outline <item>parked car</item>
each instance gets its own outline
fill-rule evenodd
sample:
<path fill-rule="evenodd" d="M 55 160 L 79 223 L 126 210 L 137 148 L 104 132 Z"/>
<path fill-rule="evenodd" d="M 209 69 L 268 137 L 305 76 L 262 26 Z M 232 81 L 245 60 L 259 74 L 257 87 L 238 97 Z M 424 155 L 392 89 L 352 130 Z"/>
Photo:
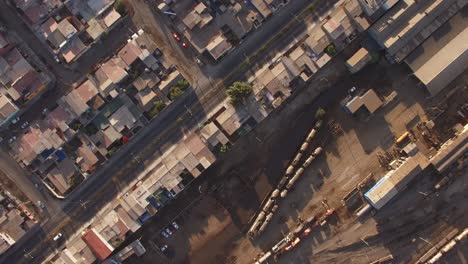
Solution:
<path fill-rule="evenodd" d="M 172 35 L 173 36 L 175 40 L 180 41 L 181 39 L 179 35 L 177 33 L 173 32 Z"/>
<path fill-rule="evenodd" d="M 160 234 L 161 234 L 162 237 L 167 238 L 170 236 L 165 230 L 162 230 Z"/>
<path fill-rule="evenodd" d="M 160 248 L 161 252 L 164 252 L 168 249 L 168 245 L 164 244 L 166 245 L 161 246 Z"/>
<path fill-rule="evenodd" d="M 21 129 L 25 129 L 29 124 L 26 120 L 21 126 Z"/>
<path fill-rule="evenodd" d="M 182 42 L 182 47 L 187 48 L 188 48 L 188 45 L 184 42 Z"/>
<path fill-rule="evenodd" d="M 201 57 L 196 57 L 195 59 L 196 63 L 200 66 L 203 66 L 204 64 L 204 62 L 199 58 Z"/>
<path fill-rule="evenodd" d="M 16 124 L 20 119 L 20 117 L 17 117 L 12 120 L 12 124 Z"/>
<path fill-rule="evenodd" d="M 9 144 L 13 143 L 16 139 L 16 136 L 12 136 L 14 137 L 11 137 L 8 141 Z"/>
<path fill-rule="evenodd" d="M 173 234 L 169 228 L 166 228 L 165 231 L 168 235 L 169 236 L 171 236 Z"/>
<path fill-rule="evenodd" d="M 171 225 L 177 230 L 180 228 L 178 224 L 174 221 L 174 223 L 173 221 Z"/>
<path fill-rule="evenodd" d="M 53 239 L 55 241 L 56 241 L 60 240 L 63 236 L 63 234 L 62 233 L 58 233 Z"/>

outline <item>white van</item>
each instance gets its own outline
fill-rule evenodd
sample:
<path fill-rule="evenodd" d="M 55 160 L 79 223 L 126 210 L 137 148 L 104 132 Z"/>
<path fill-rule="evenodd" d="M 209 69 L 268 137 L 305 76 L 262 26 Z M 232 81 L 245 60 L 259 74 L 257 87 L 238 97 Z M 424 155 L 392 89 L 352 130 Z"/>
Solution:
<path fill-rule="evenodd" d="M 62 233 L 58 233 L 53 239 L 54 241 L 58 241 L 59 240 L 63 237 Z"/>

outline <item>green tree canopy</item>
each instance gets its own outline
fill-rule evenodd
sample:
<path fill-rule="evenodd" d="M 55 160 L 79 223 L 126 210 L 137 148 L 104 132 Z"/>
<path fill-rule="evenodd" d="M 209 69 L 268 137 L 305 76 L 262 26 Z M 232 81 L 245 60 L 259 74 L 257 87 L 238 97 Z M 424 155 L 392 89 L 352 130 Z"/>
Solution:
<path fill-rule="evenodd" d="M 123 16 L 127 14 L 127 7 L 125 2 L 123 1 L 125 0 L 116 0 L 114 3 L 114 8 L 119 14 Z"/>
<path fill-rule="evenodd" d="M 239 103 L 245 100 L 252 92 L 252 87 L 249 83 L 243 82 L 234 82 L 227 90 L 227 94 L 230 98 L 232 103 L 235 104 Z"/>
<path fill-rule="evenodd" d="M 320 120 L 321 119 L 325 116 L 326 112 L 323 108 L 318 108 L 315 114 L 315 118 Z"/>
<path fill-rule="evenodd" d="M 172 100 L 174 100 L 181 96 L 188 88 L 190 85 L 188 81 L 184 79 L 178 81 L 170 88 L 169 93 L 169 98 Z"/>

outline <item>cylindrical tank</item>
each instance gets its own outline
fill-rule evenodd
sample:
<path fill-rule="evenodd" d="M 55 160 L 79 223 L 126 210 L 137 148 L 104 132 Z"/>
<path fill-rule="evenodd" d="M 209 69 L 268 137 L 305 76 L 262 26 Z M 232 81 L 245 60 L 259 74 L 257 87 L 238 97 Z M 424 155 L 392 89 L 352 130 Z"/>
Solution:
<path fill-rule="evenodd" d="M 276 210 L 280 207 L 276 204 L 272 207 L 271 212 L 276 212 Z"/>
<path fill-rule="evenodd" d="M 269 221 L 267 222 L 271 221 L 272 217 L 273 217 L 273 213 L 270 213 L 266 216 L 265 221 Z"/>
<path fill-rule="evenodd" d="M 315 136 L 316 134 L 316 130 L 314 129 L 312 129 L 309 133 L 306 139 L 306 142 L 310 143 Z"/>
<path fill-rule="evenodd" d="M 304 167 L 303 169 L 302 167 L 298 169 L 295 174 L 289 181 L 286 187 L 288 189 L 290 189 L 300 177 L 303 173 L 304 171 Z"/>
<path fill-rule="evenodd" d="M 267 221 L 263 222 L 263 223 L 260 227 L 258 231 L 258 233 L 262 233 L 265 229 L 269 223 L 269 221 Z"/>
<path fill-rule="evenodd" d="M 301 145 L 300 150 L 300 152 L 305 152 L 307 149 L 309 145 L 307 142 L 305 142 Z"/>
<path fill-rule="evenodd" d="M 317 147 L 314 151 L 312 155 L 316 157 L 317 156 L 322 152 L 322 148 L 321 147 Z"/>
<path fill-rule="evenodd" d="M 362 216 L 371 210 L 373 208 L 368 204 L 366 205 L 359 210 L 356 214 L 357 217 L 361 217 Z"/>
<path fill-rule="evenodd" d="M 265 216 L 266 215 L 263 211 L 259 213 L 256 219 L 257 220 L 262 220 Z"/>
<path fill-rule="evenodd" d="M 298 169 L 294 175 L 294 177 L 300 177 L 304 172 L 304 167 L 303 169 L 302 167 Z"/>
<path fill-rule="evenodd" d="M 299 162 L 302 156 L 302 153 L 298 152 L 300 153 L 297 153 L 291 164 L 293 166 L 297 166 L 297 165 Z"/>
<path fill-rule="evenodd" d="M 256 233 L 258 228 L 262 222 L 262 221 L 257 219 L 252 225 L 248 232 L 249 235 L 253 237 Z"/>
<path fill-rule="evenodd" d="M 285 189 L 280 193 L 280 197 L 282 198 L 285 198 L 287 194 L 287 189 Z"/>
<path fill-rule="evenodd" d="M 280 189 L 284 188 L 284 187 L 286 184 L 288 180 L 288 177 L 284 176 L 283 177 L 279 183 L 278 182 L 277 188 Z"/>
<path fill-rule="evenodd" d="M 443 255 L 441 252 L 439 252 L 431 258 L 427 263 L 432 264 L 437 263 Z"/>
<path fill-rule="evenodd" d="M 273 204 L 274 202 L 274 200 L 273 199 L 269 199 L 265 204 L 263 208 L 263 210 L 265 213 L 269 213 L 268 212 Z"/>
<path fill-rule="evenodd" d="M 276 189 L 272 192 L 271 197 L 271 198 L 275 198 L 279 196 L 280 192 L 280 190 L 278 189 Z"/>
<path fill-rule="evenodd" d="M 303 168 L 307 168 L 315 158 L 316 157 L 312 155 L 310 156 L 309 156 L 305 162 L 304 161 Z"/>
<path fill-rule="evenodd" d="M 292 188 L 292 187 L 296 181 L 297 180 L 293 177 L 288 183 L 286 186 L 286 187 L 288 190 Z"/>
<path fill-rule="evenodd" d="M 267 261 L 271 256 L 272 255 L 271 251 L 266 252 L 260 259 L 259 257 L 258 261 L 254 264 L 261 264 Z"/>
<path fill-rule="evenodd" d="M 291 175 L 294 171 L 294 166 L 290 165 L 287 169 L 285 175 L 286 173 L 286 177 L 287 176 Z"/>

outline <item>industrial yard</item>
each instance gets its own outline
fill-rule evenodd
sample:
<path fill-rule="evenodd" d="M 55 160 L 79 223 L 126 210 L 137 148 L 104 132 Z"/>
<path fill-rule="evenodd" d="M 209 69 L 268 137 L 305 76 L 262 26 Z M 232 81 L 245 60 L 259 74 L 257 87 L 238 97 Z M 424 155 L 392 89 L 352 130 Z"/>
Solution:
<path fill-rule="evenodd" d="M 401 139 L 402 143 L 414 142 L 419 151 L 415 159 L 423 160 L 421 165 L 403 166 L 403 170 L 415 170 L 414 177 L 410 188 L 403 188 L 397 198 L 385 201 L 391 203 L 378 212 L 371 208 L 360 219 L 355 215 L 367 204 L 365 194 L 387 174 L 389 164 L 383 164 L 382 156 L 389 156 L 397 145 L 396 140 L 411 128 L 417 131 L 417 124 L 427 119 L 423 92 L 412 88 L 415 82 L 407 77 L 407 68 L 390 65 L 382 61 L 374 70 L 387 73 L 384 77 L 371 74 L 350 76 L 345 74 L 334 80 L 338 84 L 319 97 L 321 104 L 310 104 L 310 99 L 298 98 L 285 108 L 282 115 L 266 122 L 275 123 L 280 126 L 282 120 L 291 119 L 290 126 L 268 133 L 267 125 L 258 127 L 254 134 L 250 134 L 230 151 L 224 163 L 207 171 L 209 177 L 214 177 L 218 172 L 230 177 L 221 184 L 215 180 L 213 185 L 203 187 L 215 191 L 207 195 L 215 198 L 221 206 L 206 215 L 224 215 L 215 223 L 199 219 L 203 231 L 183 231 L 170 241 L 175 253 L 171 258 L 152 254 L 147 257 L 158 257 L 177 262 L 203 263 L 215 261 L 230 263 L 249 263 L 259 259 L 292 231 L 297 230 L 298 223 L 302 222 L 301 233 L 308 229 L 307 219 L 317 216 L 307 237 L 301 239 L 300 243 L 276 259 L 279 263 L 340 263 L 344 254 L 352 258 L 354 263 L 371 262 L 392 255 L 395 259 L 408 260 L 414 256 L 400 249 L 410 243 L 422 253 L 428 245 L 418 238 L 414 243 L 408 234 L 423 232 L 421 228 L 428 226 L 427 234 L 432 234 L 434 230 L 447 230 L 454 227 L 426 218 L 425 211 L 417 210 L 403 201 L 427 203 L 428 199 L 419 192 L 430 193 L 440 178 L 427 169 L 428 157 L 435 152 L 416 132 Z M 305 168 L 302 176 L 278 203 L 269 223 L 259 232 L 263 223 L 257 226 L 257 233 L 252 235 L 248 232 L 257 217 L 273 195 L 275 199 L 281 198 L 281 191 L 274 193 L 304 142 L 316 124 L 315 115 L 319 106 L 326 109 L 323 124 L 317 131 L 301 160 L 302 164 L 321 145 L 324 151 Z M 349 86 L 378 87 L 377 93 L 386 94 L 393 89 L 399 95 L 371 116 L 351 117 L 338 102 L 328 98 L 328 92 L 345 97 Z M 182 248 L 172 241 L 180 241 L 179 236 L 192 242 Z M 240 162 L 237 158 L 230 160 L 230 155 L 238 155 L 243 152 L 243 167 L 235 166 Z M 395 234 L 395 228 L 406 224 L 409 229 Z M 435 201 L 429 207 L 440 206 L 441 201 Z M 191 224 L 199 225 L 194 218 L 189 218 Z M 415 219 L 425 219 L 421 227 Z M 467 187 L 460 185 L 454 194 Z M 463 215 L 453 221 L 458 223 L 463 220 Z M 405 233 L 409 240 L 400 240 Z M 254 152 L 251 148 L 254 144 L 258 147 Z M 286 245 L 296 240 L 291 238 Z M 155 237 L 154 241 L 159 242 L 160 238 Z M 275 202 L 269 205 L 274 209 Z M 285 142 L 279 145 L 274 142 Z"/>

